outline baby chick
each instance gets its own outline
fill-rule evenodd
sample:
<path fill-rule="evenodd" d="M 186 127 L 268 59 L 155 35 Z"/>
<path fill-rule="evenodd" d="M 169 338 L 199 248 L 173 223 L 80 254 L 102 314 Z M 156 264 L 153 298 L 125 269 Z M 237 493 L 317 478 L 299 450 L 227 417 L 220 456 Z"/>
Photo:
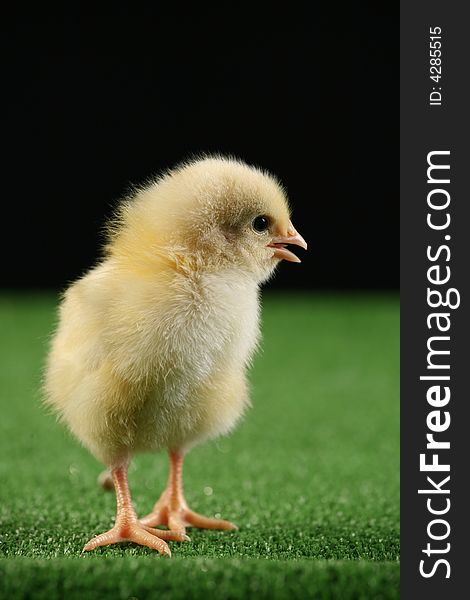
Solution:
<path fill-rule="evenodd" d="M 232 430 L 249 404 L 246 371 L 259 339 L 259 285 L 270 277 L 280 260 L 301 262 L 286 246 L 292 244 L 307 248 L 307 244 L 291 223 L 285 192 L 271 175 L 232 158 L 211 157 L 184 163 L 147 186 L 137 190 L 133 197 L 123 202 L 110 225 L 104 260 L 66 290 L 61 304 L 58 327 L 52 341 L 45 377 L 46 400 L 73 433 L 110 470 L 118 502 L 114 528 L 88 541 L 83 550 L 125 541 L 135 542 L 171 556 L 166 540 L 188 540 L 184 529 L 189 526 L 217 529 L 233 529 L 236 525 L 224 520 L 205 517 L 190 510 L 183 495 L 182 476 L 183 457 L 194 445 Z M 138 521 L 131 499 L 127 477 L 129 461 L 136 452 L 169 450 L 170 470 L 168 485 L 149 515 Z M 167 530 L 153 528 L 157 525 L 167 525 Z"/>

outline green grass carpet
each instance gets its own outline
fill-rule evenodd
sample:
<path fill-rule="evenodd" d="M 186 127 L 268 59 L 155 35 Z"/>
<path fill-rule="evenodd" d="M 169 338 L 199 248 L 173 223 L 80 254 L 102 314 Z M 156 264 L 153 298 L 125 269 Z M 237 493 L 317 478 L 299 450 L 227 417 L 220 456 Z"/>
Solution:
<path fill-rule="evenodd" d="M 399 597 L 399 356 L 398 297 L 390 296 L 265 295 L 263 303 L 263 345 L 251 372 L 253 407 L 234 434 L 192 450 L 185 463 L 186 496 L 192 508 L 209 516 L 218 514 L 239 524 L 238 532 L 189 531 L 191 543 L 170 543 L 174 558 L 165 558 L 146 548 L 123 544 L 84 554 L 80 551 L 88 539 L 112 526 L 115 504 L 113 493 L 104 493 L 95 482 L 101 466 L 39 405 L 41 370 L 54 321 L 56 299 L 49 295 L 1 295 L 0 300 L 0 598 L 9 598 L 203 598 L 294 598 L 383 599 Z M 166 482 L 167 462 L 165 454 L 137 456 L 130 471 L 130 484 L 138 514 L 147 514 Z"/>

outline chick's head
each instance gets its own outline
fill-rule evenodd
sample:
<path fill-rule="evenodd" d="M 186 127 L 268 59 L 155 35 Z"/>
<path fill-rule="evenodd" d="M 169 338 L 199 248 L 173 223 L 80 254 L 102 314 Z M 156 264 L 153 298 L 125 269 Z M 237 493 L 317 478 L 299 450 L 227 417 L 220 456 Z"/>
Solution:
<path fill-rule="evenodd" d="M 113 253 L 150 261 L 165 258 L 175 263 L 179 268 L 215 270 L 238 269 L 260 281 L 268 278 L 280 260 L 301 262 L 286 246 L 292 244 L 307 248 L 306 243 L 292 225 L 286 193 L 272 175 L 237 160 L 214 156 L 186 163 L 167 173 L 164 177 L 138 192 L 136 196 L 122 206 L 117 227 L 107 248 Z"/>

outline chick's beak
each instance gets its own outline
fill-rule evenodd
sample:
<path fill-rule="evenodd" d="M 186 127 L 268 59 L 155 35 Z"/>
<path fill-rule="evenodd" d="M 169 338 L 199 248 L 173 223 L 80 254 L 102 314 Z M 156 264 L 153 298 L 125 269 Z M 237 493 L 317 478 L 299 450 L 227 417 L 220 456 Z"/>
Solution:
<path fill-rule="evenodd" d="M 301 261 L 296 255 L 285 247 L 286 245 L 291 244 L 299 246 L 306 250 L 307 248 L 307 244 L 303 237 L 297 232 L 291 221 L 289 223 L 286 236 L 281 236 L 273 237 L 268 246 L 269 247 L 274 249 L 273 257 L 286 260 L 292 262 L 300 263 Z"/>

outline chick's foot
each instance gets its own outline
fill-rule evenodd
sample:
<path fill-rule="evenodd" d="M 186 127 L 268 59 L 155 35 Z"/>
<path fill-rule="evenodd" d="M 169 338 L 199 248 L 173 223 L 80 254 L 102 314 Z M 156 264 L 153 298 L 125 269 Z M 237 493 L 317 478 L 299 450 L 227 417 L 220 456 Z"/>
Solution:
<path fill-rule="evenodd" d="M 167 488 L 156 503 L 152 512 L 140 519 L 140 523 L 144 526 L 149 526 L 154 527 L 158 525 L 163 525 L 168 527 L 171 533 L 185 532 L 186 527 L 195 527 L 209 529 L 232 530 L 237 529 L 236 525 L 226 520 L 211 518 L 202 515 L 190 509 L 183 498 L 177 499 L 171 498 L 171 494 Z"/>
<path fill-rule="evenodd" d="M 139 524 L 136 518 L 135 522 L 124 524 L 121 523 L 117 524 L 110 530 L 93 538 L 84 546 L 83 551 L 89 551 L 101 546 L 105 546 L 123 542 L 131 542 L 157 550 L 161 554 L 165 554 L 171 557 L 171 552 L 168 545 L 164 540 L 183 541 L 189 541 L 189 537 L 182 532 L 159 530 Z"/>
<path fill-rule="evenodd" d="M 171 556 L 171 552 L 165 540 L 182 541 L 190 541 L 183 531 L 171 531 L 154 529 L 146 525 L 139 523 L 133 507 L 127 481 L 127 466 L 122 466 L 112 471 L 113 482 L 116 491 L 117 507 L 116 523 L 112 529 L 91 539 L 84 547 L 83 551 L 89 551 L 101 546 L 124 542 L 133 542 L 156 550 L 161 554 Z"/>
<path fill-rule="evenodd" d="M 151 513 L 140 519 L 140 523 L 144 526 L 148 526 L 153 527 L 157 525 L 165 525 L 173 532 L 185 532 L 186 527 L 195 527 L 209 529 L 232 530 L 237 529 L 236 525 L 226 520 L 211 518 L 202 515 L 190 509 L 185 500 L 183 492 L 182 475 L 183 455 L 170 450 L 170 471 L 168 484 L 166 488 L 155 505 Z"/>

